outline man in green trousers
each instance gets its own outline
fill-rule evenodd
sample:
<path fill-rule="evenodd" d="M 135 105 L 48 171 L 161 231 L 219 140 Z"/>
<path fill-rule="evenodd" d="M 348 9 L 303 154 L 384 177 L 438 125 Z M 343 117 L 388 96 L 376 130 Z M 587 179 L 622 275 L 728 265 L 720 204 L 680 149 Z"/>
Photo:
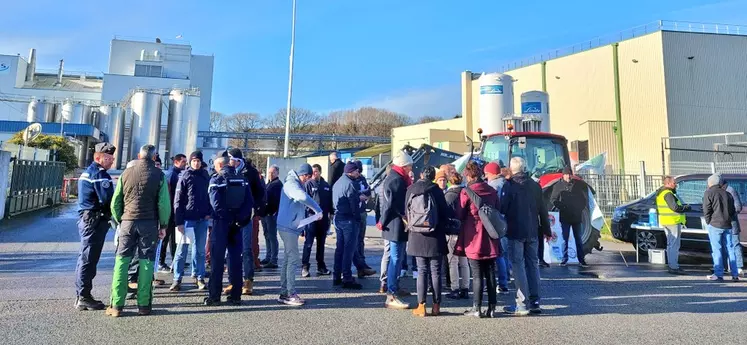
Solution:
<path fill-rule="evenodd" d="M 106 312 L 108 316 L 119 317 L 124 307 L 128 281 L 128 267 L 137 250 L 139 259 L 138 291 L 137 295 L 138 315 L 150 315 L 152 300 L 152 282 L 154 275 L 154 263 L 158 239 L 164 237 L 171 211 L 167 180 L 164 174 L 155 164 L 153 160 L 156 149 L 153 145 L 144 145 L 139 152 L 138 159 L 134 165 L 123 172 L 117 183 L 111 205 L 112 219 L 120 224 L 112 285 L 110 305 Z"/>

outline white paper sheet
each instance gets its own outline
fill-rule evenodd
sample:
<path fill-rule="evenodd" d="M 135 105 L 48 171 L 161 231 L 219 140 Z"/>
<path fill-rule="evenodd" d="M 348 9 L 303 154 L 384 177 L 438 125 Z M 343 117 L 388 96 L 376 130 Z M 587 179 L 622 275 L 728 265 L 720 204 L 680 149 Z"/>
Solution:
<path fill-rule="evenodd" d="M 321 219 L 322 217 L 322 213 L 318 213 L 301 220 L 299 223 L 298 227 L 299 229 L 305 227 L 305 226 L 310 224 Z"/>
<path fill-rule="evenodd" d="M 177 244 L 191 244 L 191 241 L 190 236 L 187 235 L 190 233 L 194 233 L 194 228 L 190 227 L 188 228 L 184 228 L 184 234 L 177 230 L 175 230 L 175 240 Z"/>

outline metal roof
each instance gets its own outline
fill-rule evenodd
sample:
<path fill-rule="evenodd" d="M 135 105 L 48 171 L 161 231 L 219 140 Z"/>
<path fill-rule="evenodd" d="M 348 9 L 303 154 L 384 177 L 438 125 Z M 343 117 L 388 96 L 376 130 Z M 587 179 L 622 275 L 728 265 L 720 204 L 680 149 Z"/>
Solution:
<path fill-rule="evenodd" d="M 65 135 L 74 136 L 89 136 L 100 140 L 101 136 L 101 132 L 91 124 L 71 124 L 51 123 L 41 122 L 43 134 L 58 135 L 63 131 Z M 21 121 L 14 121 L 0 120 L 0 132 L 11 133 L 16 133 L 22 131 L 31 124 L 29 122 Z"/>

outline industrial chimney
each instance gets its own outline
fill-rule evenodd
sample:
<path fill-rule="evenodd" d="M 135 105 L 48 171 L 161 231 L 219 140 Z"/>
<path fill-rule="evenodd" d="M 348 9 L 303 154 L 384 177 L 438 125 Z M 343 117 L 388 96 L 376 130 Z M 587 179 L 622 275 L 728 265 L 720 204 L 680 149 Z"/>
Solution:
<path fill-rule="evenodd" d="M 34 80 L 35 71 L 36 67 L 36 50 L 32 48 L 29 53 L 29 60 L 28 62 L 26 74 L 25 81 L 28 81 L 33 82 Z"/>
<path fill-rule="evenodd" d="M 63 73 L 64 61 L 62 58 L 60 61 L 59 69 L 58 70 L 57 81 L 55 84 L 55 86 L 61 86 L 62 84 Z"/>

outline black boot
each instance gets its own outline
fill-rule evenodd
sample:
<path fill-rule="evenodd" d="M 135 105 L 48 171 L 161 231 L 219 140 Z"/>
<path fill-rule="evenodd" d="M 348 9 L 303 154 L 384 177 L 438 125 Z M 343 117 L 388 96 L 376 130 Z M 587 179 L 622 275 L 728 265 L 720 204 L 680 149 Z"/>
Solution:
<path fill-rule="evenodd" d="M 490 318 L 497 317 L 497 313 L 496 315 L 495 310 L 496 305 L 494 304 L 488 304 L 488 308 L 485 312 L 485 318 Z"/>
<path fill-rule="evenodd" d="M 76 302 L 76 309 L 81 311 L 88 310 L 103 310 L 107 307 L 100 301 L 96 300 L 90 296 L 79 296 Z"/>
<path fill-rule="evenodd" d="M 467 316 L 479 318 L 483 317 L 480 304 L 473 304 L 472 308 L 464 312 L 464 315 Z"/>

